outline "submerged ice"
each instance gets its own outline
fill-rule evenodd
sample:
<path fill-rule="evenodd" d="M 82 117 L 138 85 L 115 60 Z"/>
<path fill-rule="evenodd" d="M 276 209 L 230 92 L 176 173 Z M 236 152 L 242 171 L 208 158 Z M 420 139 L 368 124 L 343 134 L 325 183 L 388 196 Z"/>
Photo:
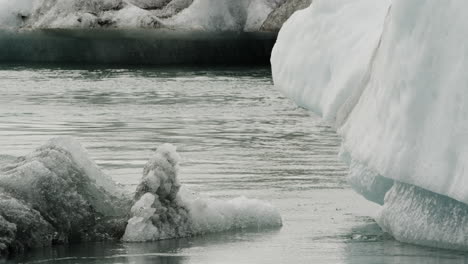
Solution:
<path fill-rule="evenodd" d="M 350 164 L 349 181 L 354 188 L 370 200 L 384 205 L 377 220 L 385 230 L 401 241 L 433 246 L 468 249 L 465 236 L 468 195 L 466 168 L 468 164 L 467 92 L 468 78 L 464 70 L 468 61 L 465 55 L 467 50 L 465 32 L 468 26 L 463 11 L 466 4 L 461 1 L 445 3 L 435 0 L 420 0 L 410 1 L 400 0 L 386 1 L 360 0 L 356 1 L 330 0 L 315 0 L 308 9 L 296 13 L 283 27 L 272 55 L 272 66 L 275 85 L 300 105 L 311 109 L 336 126 L 343 139 L 342 157 Z"/>
<path fill-rule="evenodd" d="M 177 177 L 179 157 L 174 146 L 168 144 L 160 146 L 144 168 L 143 178 L 132 200 L 130 195 L 103 173 L 89 157 L 85 149 L 73 138 L 63 137 L 53 139 L 26 156 L 14 159 L 9 156 L 0 156 L 0 215 L 0 257 L 32 248 L 82 241 L 94 241 L 114 239 L 122 239 L 127 242 L 150 241 L 198 235 L 207 233 L 250 228 L 265 228 L 281 226 L 281 218 L 277 210 L 270 204 L 241 197 L 228 201 L 202 199 L 182 188 Z"/>

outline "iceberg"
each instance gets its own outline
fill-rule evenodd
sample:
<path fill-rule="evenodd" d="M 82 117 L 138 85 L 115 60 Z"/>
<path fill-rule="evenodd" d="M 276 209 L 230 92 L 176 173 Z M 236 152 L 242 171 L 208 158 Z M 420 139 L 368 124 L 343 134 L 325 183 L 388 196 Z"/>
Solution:
<path fill-rule="evenodd" d="M 310 3 L 310 0 L 240 0 L 236 1 L 226 0 L 92 0 L 88 1 L 72 0 L 24 0 L 12 2 L 7 0 L 0 0 L 0 27 L 35 29 L 96 28 L 108 28 L 133 29 L 144 28 L 174 30 L 229 31 L 259 31 L 268 17 L 270 27 L 263 28 L 277 31 L 288 15 L 296 9 L 304 7 L 303 1 Z M 276 15 L 282 19 L 275 20 Z M 273 12 L 279 8 L 279 12 Z"/>
<path fill-rule="evenodd" d="M 124 191 L 107 176 L 102 173 L 94 162 L 88 158 L 86 151 L 76 140 L 67 137 L 53 139 L 26 156 L 17 158 L 13 161 L 0 167 L 0 234 L 2 234 L 0 241 L 0 255 L 5 255 L 9 253 L 18 253 L 31 248 L 83 241 L 107 240 L 120 237 L 125 229 L 126 215 L 129 209 L 131 200 L 128 194 Z"/>
<path fill-rule="evenodd" d="M 401 241 L 430 246 L 468 250 L 465 236 L 468 196 L 466 168 L 468 164 L 468 110 L 467 75 L 463 72 L 468 62 L 466 36 L 459 33 L 468 30 L 462 11 L 466 5 L 462 1 L 446 3 L 434 0 L 353 1 L 327 0 L 315 0 L 309 8 L 294 14 L 285 24 L 281 30 L 271 58 L 275 85 L 298 104 L 315 112 L 334 125 L 343 138 L 341 157 L 350 164 L 349 182 L 354 189 L 373 202 L 383 204 L 377 220 L 383 229 Z"/>
<path fill-rule="evenodd" d="M 0 225 L 0 257 L 23 252 L 32 248 L 79 242 L 114 240 L 122 240 L 128 242 L 138 242 L 177 238 L 238 229 L 258 229 L 279 227 L 283 224 L 278 210 L 268 203 L 242 197 L 227 201 L 201 198 L 182 187 L 178 179 L 179 157 L 174 146 L 167 144 L 160 146 L 144 168 L 143 177 L 132 200 L 131 194 L 102 172 L 96 164 L 89 158 L 86 150 L 74 139 L 70 137 L 53 138 L 31 153 L 23 157 L 0 156 Z"/>
<path fill-rule="evenodd" d="M 187 190 L 182 188 L 178 180 L 179 157 L 174 146 L 166 144 L 159 147 L 144 168 L 143 178 L 137 189 L 135 196 L 135 202 L 131 210 L 132 216 L 127 225 L 123 240 L 129 242 L 153 241 L 172 238 L 182 237 L 240 229 L 262 229 L 279 227 L 283 224 L 278 210 L 268 203 L 253 199 L 241 197 L 226 201 L 198 198 Z"/>

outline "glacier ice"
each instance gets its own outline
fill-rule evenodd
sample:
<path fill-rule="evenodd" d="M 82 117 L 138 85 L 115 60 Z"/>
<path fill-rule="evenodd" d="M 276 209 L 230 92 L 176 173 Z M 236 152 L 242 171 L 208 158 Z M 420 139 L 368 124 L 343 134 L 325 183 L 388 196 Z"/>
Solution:
<path fill-rule="evenodd" d="M 0 27 L 16 27 L 37 29 L 78 28 L 152 28 L 172 30 L 235 31 L 259 31 L 269 15 L 288 1 L 288 10 L 273 13 L 283 17 L 291 13 L 302 6 L 302 1 L 311 1 L 309 0 L 289 0 L 163 0 L 91 0 L 87 1 L 75 0 L 26 0 L 16 1 L 0 0 Z M 270 23 L 277 22 L 270 28 L 277 31 L 285 19 L 280 20 L 270 19 Z"/>
<path fill-rule="evenodd" d="M 350 166 L 349 183 L 368 199 L 384 205 L 377 220 L 383 228 L 399 240 L 424 245 L 468 249 L 464 234 L 466 226 L 466 208 L 468 201 L 468 179 L 465 168 L 468 164 L 468 103 L 466 65 L 468 61 L 466 54 L 468 49 L 465 32 L 468 28 L 463 11 L 466 4 L 461 1 L 442 2 L 434 0 L 400 0 L 386 1 L 360 0 L 356 1 L 334 0 L 315 0 L 309 8 L 294 14 L 285 24 L 281 30 L 271 58 L 275 85 L 298 104 L 316 112 L 334 125 L 343 138 L 342 156 Z"/>
<path fill-rule="evenodd" d="M 174 146 L 167 144 L 160 146 L 144 168 L 143 177 L 132 200 L 131 195 L 101 171 L 97 165 L 89 158 L 85 149 L 74 139 L 70 137 L 54 138 L 24 157 L 0 156 L 0 257 L 33 248 L 82 241 L 95 241 L 115 239 L 122 239 L 128 242 L 150 241 L 190 236 L 239 229 L 280 227 L 282 223 L 280 213 L 268 203 L 242 197 L 227 201 L 202 198 L 183 188 L 178 180 L 179 157 Z"/>
<path fill-rule="evenodd" d="M 280 5 L 270 13 L 263 23 L 260 29 L 262 31 L 271 31 L 275 32 L 279 31 L 281 27 L 292 14 L 297 11 L 309 7 L 313 0 L 289 0 Z"/>
<path fill-rule="evenodd" d="M 154 241 L 158 240 L 239 229 L 280 227 L 282 223 L 280 214 L 273 206 L 265 202 L 241 197 L 226 201 L 199 198 L 182 187 L 178 180 L 179 157 L 174 146 L 166 144 L 159 147 L 144 168 L 143 178 L 137 189 L 135 196 L 135 202 L 131 210 L 132 216 L 127 225 L 123 240 L 129 242 Z"/>
<path fill-rule="evenodd" d="M 313 1 L 309 8 L 296 12 L 284 25 L 280 32 L 271 57 L 273 77 L 275 85 L 298 104 L 313 110 L 327 120 L 334 121 L 339 108 L 354 93 L 358 92 L 366 74 L 375 49 L 378 45 L 384 21 L 390 2 L 386 0 L 357 0 L 352 2 L 345 0 L 330 0 L 328 1 Z"/>

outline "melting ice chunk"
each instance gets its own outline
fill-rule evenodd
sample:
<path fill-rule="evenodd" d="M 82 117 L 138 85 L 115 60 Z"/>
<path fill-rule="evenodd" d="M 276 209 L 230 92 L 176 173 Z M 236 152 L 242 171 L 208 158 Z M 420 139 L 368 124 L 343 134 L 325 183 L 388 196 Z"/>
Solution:
<path fill-rule="evenodd" d="M 178 178 L 179 157 L 174 146 L 166 144 L 159 147 L 154 155 L 145 166 L 142 181 L 138 187 L 135 197 L 136 201 L 131 210 L 132 217 L 128 222 L 123 240 L 128 242 L 151 241 L 232 230 L 250 228 L 268 228 L 282 226 L 282 221 L 279 212 L 270 204 L 257 200 L 242 197 L 227 201 L 208 199 L 202 199 L 181 188 Z"/>

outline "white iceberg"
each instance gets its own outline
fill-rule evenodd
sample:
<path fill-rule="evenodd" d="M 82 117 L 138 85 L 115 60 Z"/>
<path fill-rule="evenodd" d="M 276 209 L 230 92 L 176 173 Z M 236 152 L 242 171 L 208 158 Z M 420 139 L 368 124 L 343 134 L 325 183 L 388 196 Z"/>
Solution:
<path fill-rule="evenodd" d="M 468 62 L 466 54 L 468 49 L 466 32 L 468 27 L 463 11 L 467 4 L 461 1 L 447 3 L 434 0 L 382 0 L 378 1 L 370 0 L 347 1 L 341 0 L 315 0 L 308 9 L 295 13 L 282 29 L 272 57 L 274 79 L 276 86 L 299 104 L 316 112 L 336 126 L 343 139 L 342 157 L 351 165 L 350 182 L 352 186 L 370 200 L 384 204 L 378 221 L 384 229 L 401 241 L 434 246 L 468 249 L 467 240 L 462 236 L 466 228 L 465 212 L 468 201 L 468 177 L 465 169 L 468 165 L 468 77 L 465 72 Z"/>

